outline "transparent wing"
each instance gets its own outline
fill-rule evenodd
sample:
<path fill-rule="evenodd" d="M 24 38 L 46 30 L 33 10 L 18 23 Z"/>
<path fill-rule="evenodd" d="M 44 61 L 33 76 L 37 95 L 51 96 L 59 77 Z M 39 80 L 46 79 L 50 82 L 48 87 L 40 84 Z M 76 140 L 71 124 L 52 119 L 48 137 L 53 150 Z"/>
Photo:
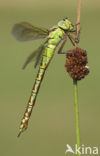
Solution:
<path fill-rule="evenodd" d="M 33 26 L 30 24 L 26 22 L 20 22 L 22 23 L 15 24 L 12 30 L 12 33 L 15 38 L 20 41 L 27 41 L 36 39 L 45 38 L 48 34 L 49 33 L 48 29 L 44 28 L 40 28 Z"/>
<path fill-rule="evenodd" d="M 45 47 L 45 43 L 43 46 L 43 43 L 40 47 L 33 52 L 32 52 L 30 56 L 29 54 L 29 56 L 25 62 L 22 68 L 22 69 L 26 69 L 25 68 L 30 62 L 35 60 L 35 64 L 34 67 L 36 68 L 40 61 L 42 56 L 42 53 Z"/>

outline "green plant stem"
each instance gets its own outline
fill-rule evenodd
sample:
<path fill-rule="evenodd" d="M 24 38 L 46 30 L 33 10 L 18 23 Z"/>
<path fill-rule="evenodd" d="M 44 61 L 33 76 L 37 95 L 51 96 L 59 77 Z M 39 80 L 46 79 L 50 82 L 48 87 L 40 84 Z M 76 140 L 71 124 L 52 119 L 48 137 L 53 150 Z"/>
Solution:
<path fill-rule="evenodd" d="M 75 80 L 73 80 L 74 92 L 74 98 L 75 112 L 75 119 L 76 133 L 76 138 L 77 148 L 81 147 L 80 146 L 80 136 L 79 123 L 79 112 L 78 99 L 78 90 L 77 81 Z M 82 154 L 78 153 L 77 156 L 80 156 Z"/>

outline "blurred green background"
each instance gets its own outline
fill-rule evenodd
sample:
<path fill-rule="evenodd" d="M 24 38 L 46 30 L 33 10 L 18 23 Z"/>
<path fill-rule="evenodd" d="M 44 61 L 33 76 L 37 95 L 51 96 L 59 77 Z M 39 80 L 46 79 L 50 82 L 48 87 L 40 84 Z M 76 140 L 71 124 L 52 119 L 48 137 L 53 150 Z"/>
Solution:
<path fill-rule="evenodd" d="M 56 155 L 58 156 L 65 155 L 66 143 L 74 147 L 75 141 L 75 120 L 74 115 L 73 92 L 73 88 L 72 79 L 68 75 L 64 67 L 65 61 L 65 55 L 59 55 L 56 53 L 45 75 L 42 85 L 40 89 L 34 109 L 30 120 L 28 129 L 24 132 L 20 138 L 16 138 L 19 130 L 19 125 L 25 109 L 35 78 L 37 71 L 33 67 L 34 63 L 29 64 L 25 70 L 22 70 L 21 68 L 28 55 L 36 48 L 38 47 L 42 40 L 37 41 L 25 42 L 18 42 L 12 37 L 11 32 L 12 28 L 14 24 L 22 21 L 26 21 L 31 23 L 36 26 L 40 26 L 49 28 L 54 25 L 56 25 L 59 20 L 65 17 L 69 17 L 74 24 L 76 20 L 76 16 L 77 0 L 65 0 L 59 1 L 55 0 L 41 0 L 43 1 L 35 0 L 10 0 L 6 1 L 2 0 L 0 2 L 0 105 L 0 156 L 28 156 L 26 155 L 34 156 L 32 155 L 40 156 L 52 156 Z M 84 0 L 82 3 L 81 22 L 81 26 L 80 47 L 87 50 L 88 56 L 88 64 L 90 68 L 90 73 L 85 79 L 78 83 L 79 105 L 80 121 L 80 125 L 81 143 L 87 146 L 92 146 L 90 147 L 98 146 L 100 151 L 100 80 L 100 12 L 100 0 Z M 65 48 L 66 51 L 71 48 L 73 48 L 69 42 Z"/>

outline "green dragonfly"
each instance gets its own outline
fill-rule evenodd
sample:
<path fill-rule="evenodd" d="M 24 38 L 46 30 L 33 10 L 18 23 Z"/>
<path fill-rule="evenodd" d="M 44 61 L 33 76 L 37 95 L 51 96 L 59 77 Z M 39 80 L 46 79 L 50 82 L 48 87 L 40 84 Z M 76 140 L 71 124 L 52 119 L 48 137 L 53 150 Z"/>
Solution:
<path fill-rule="evenodd" d="M 19 41 L 27 41 L 36 39 L 45 38 L 46 39 L 44 43 L 28 57 L 23 67 L 23 69 L 35 58 L 36 61 L 34 67 L 37 67 L 40 61 L 40 64 L 37 76 L 32 90 L 31 95 L 28 102 L 25 112 L 20 125 L 20 131 L 18 135 L 18 136 L 27 128 L 29 119 L 31 115 L 33 107 L 35 103 L 38 92 L 43 78 L 46 70 L 55 52 L 55 51 L 59 44 L 60 44 L 60 47 L 58 51 L 58 54 L 62 54 L 63 53 L 62 50 L 67 40 L 68 37 L 73 45 L 75 44 L 75 38 L 73 35 L 74 33 L 74 36 L 76 31 L 75 29 L 75 25 L 72 24 L 68 18 L 66 18 L 58 22 L 58 24 L 49 29 L 36 27 L 26 22 L 22 22 L 14 25 L 12 32 L 13 36 Z"/>

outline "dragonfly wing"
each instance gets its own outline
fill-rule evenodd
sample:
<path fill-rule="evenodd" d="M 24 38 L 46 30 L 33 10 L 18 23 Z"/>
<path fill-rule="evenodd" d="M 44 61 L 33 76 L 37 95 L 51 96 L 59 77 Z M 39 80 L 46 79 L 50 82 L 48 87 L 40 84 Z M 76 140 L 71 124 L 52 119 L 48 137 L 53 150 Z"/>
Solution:
<path fill-rule="evenodd" d="M 23 66 L 22 69 L 26 69 L 25 68 L 33 59 L 34 58 L 36 57 L 37 53 L 37 51 L 33 51 L 35 52 L 32 52 L 30 56 L 28 57 Z"/>
<path fill-rule="evenodd" d="M 32 25 L 26 22 L 20 22 L 22 23 L 15 24 L 12 30 L 12 33 L 15 38 L 20 41 L 27 41 L 36 39 L 45 38 L 49 33 L 48 29 L 44 28 L 39 28 Z"/>
<path fill-rule="evenodd" d="M 39 53 L 38 54 L 36 58 L 36 61 L 34 67 L 36 68 L 39 63 L 41 59 L 42 53 L 45 47 L 46 46 L 42 46 Z"/>
<path fill-rule="evenodd" d="M 36 68 L 38 64 L 41 59 L 42 53 L 45 47 L 46 46 L 42 44 L 40 47 L 33 52 L 32 51 L 31 56 L 30 54 L 23 66 L 22 69 L 26 69 L 24 68 L 32 61 L 36 60 L 34 67 Z"/>

